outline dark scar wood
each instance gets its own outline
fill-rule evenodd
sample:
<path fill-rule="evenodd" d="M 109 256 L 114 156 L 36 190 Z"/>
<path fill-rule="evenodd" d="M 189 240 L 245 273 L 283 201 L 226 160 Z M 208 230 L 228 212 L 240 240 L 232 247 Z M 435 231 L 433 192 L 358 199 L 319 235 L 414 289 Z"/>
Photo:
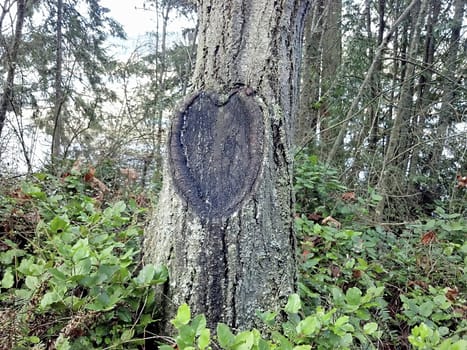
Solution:
<path fill-rule="evenodd" d="M 176 191 L 201 218 L 208 219 L 227 217 L 238 210 L 244 200 L 253 192 L 262 165 L 264 134 L 263 113 L 253 94 L 247 93 L 246 89 L 238 89 L 222 100 L 217 94 L 210 92 L 199 92 L 191 96 L 175 116 L 169 137 L 169 165 Z"/>

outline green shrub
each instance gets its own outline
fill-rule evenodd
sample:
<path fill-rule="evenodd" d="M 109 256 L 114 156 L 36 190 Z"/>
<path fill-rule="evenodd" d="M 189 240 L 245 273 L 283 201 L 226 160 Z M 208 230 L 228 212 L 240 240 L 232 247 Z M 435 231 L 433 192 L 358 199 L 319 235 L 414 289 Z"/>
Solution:
<path fill-rule="evenodd" d="M 79 174 L 58 178 L 44 174 L 37 174 L 34 179 L 23 182 L 21 186 L 5 192 L 0 201 L 4 231 L 0 241 L 0 264 L 2 272 L 0 279 L 0 300 L 2 304 L 0 318 L 9 321 L 0 323 L 0 348 L 26 349 L 36 345 L 52 343 L 59 349 L 102 348 L 109 345 L 115 347 L 130 342 L 134 345 L 144 343 L 145 327 L 153 322 L 154 293 L 151 286 L 164 282 L 167 277 L 167 269 L 150 265 L 141 267 L 139 262 L 142 223 L 139 217 L 145 212 L 132 198 L 110 202 L 92 196 L 96 190 L 87 184 Z"/>

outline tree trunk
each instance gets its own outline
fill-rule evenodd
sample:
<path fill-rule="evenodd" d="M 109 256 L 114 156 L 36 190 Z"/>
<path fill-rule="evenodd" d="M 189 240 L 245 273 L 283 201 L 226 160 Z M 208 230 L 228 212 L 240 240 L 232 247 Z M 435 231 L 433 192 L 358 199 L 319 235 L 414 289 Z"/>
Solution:
<path fill-rule="evenodd" d="M 352 117 L 365 90 L 368 86 L 381 58 L 383 53 L 389 42 L 391 37 L 398 27 L 401 22 L 407 18 L 410 13 L 410 11 L 416 4 L 419 0 L 412 0 L 411 2 L 395 22 L 384 38 L 382 42 L 378 47 L 376 51 L 372 62 L 365 76 L 365 78 L 359 88 L 358 92 L 344 118 L 340 131 L 335 140 L 331 149 L 328 154 L 326 163 L 330 164 L 333 160 L 342 144 L 348 128 L 348 124 Z"/>
<path fill-rule="evenodd" d="M 199 3 L 199 43 L 193 85 L 197 92 L 188 98 L 173 119 L 168 147 L 169 153 L 164 169 L 164 181 L 156 213 L 145 234 L 145 263 L 167 264 L 170 278 L 160 299 L 163 323 L 167 327 L 176 307 L 186 301 L 195 313 L 205 313 L 212 328 L 219 320 L 235 328 L 251 327 L 257 323 L 256 310 L 276 309 L 296 287 L 296 270 L 292 207 L 292 167 L 291 140 L 296 106 L 302 32 L 309 1 L 297 0 L 270 1 L 266 0 L 206 0 Z"/>
<path fill-rule="evenodd" d="M 422 168 L 427 169 L 432 166 L 436 167 L 436 165 L 425 163 L 421 157 L 422 153 L 420 149 L 420 142 L 423 138 L 424 131 L 427 124 L 426 120 L 429 113 L 430 106 L 434 103 L 433 95 L 430 91 L 430 84 L 432 80 L 433 67 L 436 48 L 436 42 L 435 27 L 437 26 L 441 8 L 441 3 L 436 0 L 431 0 L 428 9 L 426 32 L 424 46 L 423 69 L 420 74 L 416 88 L 416 102 L 415 113 L 413 117 L 412 125 L 413 131 L 411 137 L 407 160 L 408 164 L 408 178 L 413 178 L 417 175 L 417 171 L 422 163 Z M 429 173 L 423 172 L 428 176 L 432 175 Z"/>
<path fill-rule="evenodd" d="M 454 0 L 454 14 L 451 26 L 451 34 L 449 42 L 449 48 L 447 52 L 446 65 L 446 69 L 442 76 L 446 77 L 444 82 L 441 106 L 440 111 L 440 118 L 436 132 L 436 137 L 439 141 L 435 143 L 433 149 L 432 162 L 434 167 L 439 166 L 445 144 L 442 140 L 447 134 L 448 127 L 455 119 L 457 112 L 453 105 L 457 97 L 456 88 L 457 90 L 456 74 L 459 70 L 459 66 L 461 65 L 461 59 L 459 59 L 459 51 L 461 43 L 461 36 L 462 24 L 464 16 L 464 9 L 466 5 L 464 1 L 460 0 Z"/>
<path fill-rule="evenodd" d="M 326 116 L 329 112 L 329 96 L 336 79 L 336 75 L 341 64 L 342 50 L 341 37 L 342 0 L 319 0 L 312 3 L 305 25 L 304 41 L 305 39 L 302 76 L 302 85 L 300 89 L 300 103 L 295 130 L 294 144 L 302 148 L 315 138 L 316 144 L 320 141 L 322 129 L 326 129 Z"/>
<path fill-rule="evenodd" d="M 415 76 L 415 67 L 411 62 L 407 62 L 407 66 L 401 87 L 396 116 L 393 122 L 388 144 L 384 158 L 383 168 L 376 188 L 378 192 L 386 195 L 386 200 L 379 202 L 375 210 L 377 216 L 382 219 L 385 204 L 388 202 L 388 196 L 393 188 L 400 185 L 400 178 L 396 178 L 397 174 L 404 178 L 406 174 L 406 170 L 403 166 L 398 158 L 405 150 L 403 143 L 405 143 L 409 136 L 408 128 L 411 115 L 413 111 L 413 96 Z M 421 0 L 419 6 L 417 16 L 413 19 L 413 23 L 408 56 L 408 60 L 413 61 L 417 56 L 420 38 L 420 33 L 425 21 L 425 13 L 427 9 L 428 0 Z"/>
<path fill-rule="evenodd" d="M 294 137 L 294 144 L 299 147 L 305 146 L 313 137 L 317 135 L 318 111 L 316 107 L 319 102 L 319 85 L 320 61 L 319 46 L 321 34 L 321 25 L 320 21 L 322 17 L 321 8 L 321 1 L 316 1 L 312 5 L 306 20 L 304 30 L 304 49 L 301 79 L 299 109 L 295 124 Z"/>
<path fill-rule="evenodd" d="M 13 41 L 10 49 L 6 45 L 4 50 L 7 50 L 8 68 L 6 81 L 0 101 L 0 137 L 5 123 L 8 105 L 12 103 L 15 72 L 16 71 L 19 46 L 22 39 L 22 32 L 26 10 L 25 6 L 26 0 L 17 0 L 17 6 L 16 23 Z"/>
<path fill-rule="evenodd" d="M 53 112 L 54 112 L 54 121 L 51 152 L 52 160 L 54 162 L 59 159 L 63 136 L 63 122 L 61 114 L 64 100 L 62 85 L 62 58 L 63 53 L 62 46 L 63 5 L 63 0 L 58 0 L 57 3 L 56 44 L 55 80 L 55 96 Z"/>

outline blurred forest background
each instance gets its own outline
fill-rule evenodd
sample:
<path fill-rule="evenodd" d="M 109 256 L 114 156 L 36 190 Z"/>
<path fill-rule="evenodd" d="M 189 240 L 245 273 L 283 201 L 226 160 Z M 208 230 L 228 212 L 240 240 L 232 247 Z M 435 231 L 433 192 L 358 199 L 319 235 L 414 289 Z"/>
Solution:
<path fill-rule="evenodd" d="M 462 175 L 466 170 L 467 121 L 466 116 L 466 55 L 465 2 L 460 0 L 444 1 L 323 1 L 314 1 L 307 20 L 303 56 L 300 108 L 296 121 L 295 154 L 314 154 L 321 162 L 338 170 L 343 184 L 361 194 L 377 193 L 384 197 L 375 212 L 377 220 L 401 221 L 432 212 L 438 201 L 459 205 L 453 197 L 457 174 Z M 61 164 L 65 160 L 84 159 L 96 168 L 135 169 L 141 187 L 159 183 L 165 131 L 172 110 L 190 88 L 190 78 L 195 60 L 197 35 L 195 7 L 188 1 L 147 1 L 141 11 L 153 12 L 155 28 L 140 40 L 123 45 L 126 36 L 124 30 L 97 1 L 62 0 L 58 1 L 4 0 L 0 17 L 1 39 L 0 45 L 2 86 L 0 106 L 0 159 L 3 175 L 30 172 Z M 193 26 L 169 33 L 168 24 L 182 17 L 191 19 Z"/>

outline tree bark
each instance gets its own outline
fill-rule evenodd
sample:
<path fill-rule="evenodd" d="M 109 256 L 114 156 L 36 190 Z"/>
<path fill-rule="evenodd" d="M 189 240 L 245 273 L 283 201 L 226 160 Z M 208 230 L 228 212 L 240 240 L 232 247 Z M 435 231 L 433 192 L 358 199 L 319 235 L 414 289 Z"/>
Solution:
<path fill-rule="evenodd" d="M 205 313 L 212 328 L 219 320 L 235 328 L 251 327 L 257 323 L 256 312 L 277 308 L 296 287 L 295 242 L 293 228 L 292 163 L 291 144 L 293 127 L 292 122 L 296 109 L 302 32 L 309 1 L 297 0 L 270 1 L 266 0 L 207 0 L 199 2 L 199 41 L 193 84 L 196 93 L 184 103 L 182 109 L 174 116 L 169 141 L 169 156 L 164 167 L 164 181 L 155 215 L 145 234 L 145 263 L 167 264 L 169 271 L 169 281 L 164 287 L 160 298 L 163 323 L 166 330 L 176 307 L 186 301 L 195 313 Z M 245 159 L 251 167 L 242 165 L 242 152 L 234 153 L 235 157 L 227 156 L 232 142 L 239 148 L 246 149 L 251 158 Z M 202 188 L 207 199 L 231 198 L 220 205 L 193 199 Z M 210 174 L 207 180 L 199 179 L 196 188 L 187 174 Z M 183 141 L 187 134 L 194 133 L 191 128 L 199 128 L 197 143 Z M 211 142 L 217 145 L 201 156 L 202 151 Z M 189 163 L 190 157 L 198 157 L 198 165 Z M 203 115 L 203 106 L 211 104 L 209 111 Z M 195 116 L 190 114 L 199 107 L 202 113 Z M 222 130 L 229 122 L 234 128 Z M 231 188 L 242 188 L 234 193 L 229 192 Z M 209 120 L 210 124 L 203 128 L 199 126 Z"/>
<path fill-rule="evenodd" d="M 300 102 L 295 131 L 294 144 L 299 147 L 305 146 L 314 138 L 319 144 L 322 129 L 326 129 L 326 116 L 329 112 L 329 96 L 336 79 L 336 75 L 341 64 L 342 53 L 341 34 L 342 0 L 319 0 L 312 3 L 305 25 L 302 82 L 300 90 Z"/>
<path fill-rule="evenodd" d="M 54 111 L 54 121 L 51 152 L 52 160 L 54 162 L 59 159 L 63 138 L 63 127 L 62 108 L 64 101 L 62 82 L 62 72 L 63 50 L 62 44 L 63 38 L 62 32 L 63 18 L 63 0 L 57 0 L 56 35 L 56 51 L 55 74 L 55 96 L 53 113 Z"/>
<path fill-rule="evenodd" d="M 0 137 L 5 123 L 8 105 L 12 103 L 14 82 L 19 46 L 22 39 L 22 32 L 26 10 L 25 5 L 27 0 L 17 0 L 16 26 L 15 27 L 14 37 L 12 43 L 11 48 L 5 47 L 7 51 L 6 57 L 8 58 L 8 66 L 7 77 L 0 103 Z"/>

